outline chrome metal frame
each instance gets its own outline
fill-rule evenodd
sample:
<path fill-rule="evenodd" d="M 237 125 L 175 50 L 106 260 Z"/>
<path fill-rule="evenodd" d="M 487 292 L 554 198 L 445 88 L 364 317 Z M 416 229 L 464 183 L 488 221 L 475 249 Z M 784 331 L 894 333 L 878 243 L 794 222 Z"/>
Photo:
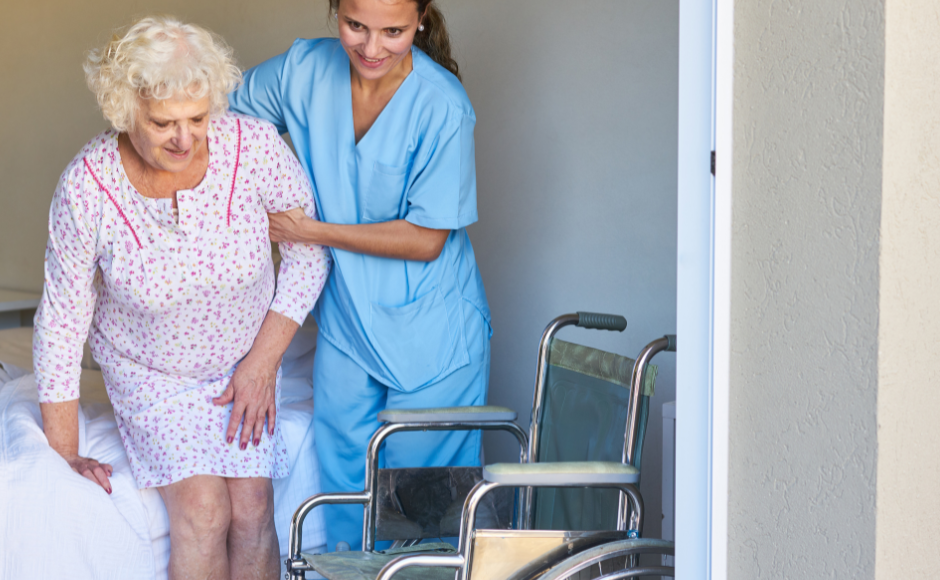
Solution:
<path fill-rule="evenodd" d="M 547 379 L 550 356 L 551 341 L 561 328 L 576 325 L 591 329 L 596 327 L 581 324 L 581 313 L 559 315 L 550 322 L 543 332 L 539 345 L 537 360 L 536 377 L 531 418 L 530 417 L 528 461 L 533 463 L 537 461 L 540 440 L 539 425 L 543 411 L 545 386 Z M 525 490 L 525 504 L 522 512 L 528 515 L 525 521 L 525 529 L 532 528 L 534 514 L 533 509 L 534 494 L 530 488 Z"/>
<path fill-rule="evenodd" d="M 412 566 L 457 568 L 456 580 L 469 580 L 473 555 L 473 543 L 476 512 L 484 496 L 492 490 L 502 487 L 517 487 L 513 485 L 494 482 L 482 481 L 477 483 L 466 499 L 464 506 L 457 554 L 449 555 L 424 554 L 412 555 L 404 555 L 394 559 L 384 566 L 378 575 L 377 580 L 391 580 L 396 573 Z M 629 498 L 637 515 L 638 523 L 641 530 L 643 521 L 643 503 L 638 489 L 632 484 L 593 483 L 580 480 L 562 485 L 556 483 L 550 484 L 532 483 L 530 487 L 589 487 L 618 489 Z"/>
<path fill-rule="evenodd" d="M 520 446 L 520 462 L 526 462 L 528 446 L 528 439 L 524 431 L 512 421 L 479 421 L 477 422 L 455 422 L 441 423 L 427 422 L 387 423 L 381 426 L 373 435 L 367 448 L 365 474 L 365 488 L 362 492 L 317 494 L 307 499 L 295 512 L 291 521 L 289 533 L 289 557 L 285 562 L 289 577 L 293 580 L 303 580 L 305 571 L 313 570 L 302 557 L 300 553 L 302 542 L 302 528 L 305 518 L 315 507 L 331 504 L 364 504 L 363 535 L 363 550 L 370 552 L 374 550 L 377 507 L 375 492 L 378 488 L 378 463 L 381 446 L 385 439 L 395 433 L 421 431 L 444 431 L 499 430 L 509 432 L 515 436 Z M 522 511 L 519 515 L 520 523 L 527 521 L 528 514 Z M 520 496 L 516 505 L 524 501 Z"/>
<path fill-rule="evenodd" d="M 528 444 L 525 432 L 513 422 L 507 421 L 490 422 L 480 421 L 481 422 L 417 423 L 387 423 L 380 427 L 373 436 L 367 449 L 365 479 L 366 491 L 370 493 L 370 498 L 365 507 L 363 530 L 363 551 L 374 551 L 377 507 L 373 492 L 378 489 L 378 461 L 380 448 L 385 439 L 395 433 L 417 431 L 455 431 L 478 430 L 498 430 L 507 431 L 514 434 L 520 446 L 520 462 L 525 463 Z"/>
<path fill-rule="evenodd" d="M 540 341 L 537 360 L 536 379 L 531 419 L 529 429 L 529 441 L 528 460 L 531 464 L 537 461 L 538 451 L 540 440 L 538 426 L 541 417 L 544 400 L 544 388 L 548 372 L 550 348 L 553 337 L 561 328 L 578 324 L 580 318 L 578 314 L 567 314 L 558 317 L 551 321 L 544 331 Z"/>
<path fill-rule="evenodd" d="M 635 362 L 631 376 L 631 398 L 628 411 L 627 429 L 625 435 L 622 462 L 626 464 L 635 466 L 635 462 L 639 432 L 639 419 L 640 399 L 648 366 L 653 357 L 663 351 L 676 352 L 676 335 L 667 335 L 649 343 L 640 353 Z M 618 507 L 618 526 L 627 520 L 627 507 L 621 495 Z"/>

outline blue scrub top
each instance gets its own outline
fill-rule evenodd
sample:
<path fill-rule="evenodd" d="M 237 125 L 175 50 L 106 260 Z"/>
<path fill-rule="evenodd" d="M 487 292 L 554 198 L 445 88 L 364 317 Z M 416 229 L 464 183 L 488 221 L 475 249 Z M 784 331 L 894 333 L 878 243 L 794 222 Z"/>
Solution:
<path fill-rule="evenodd" d="M 349 58 L 337 39 L 297 39 L 289 51 L 247 71 L 244 84 L 229 97 L 232 110 L 271 121 L 282 133 L 288 131 L 303 166 L 311 180 L 320 220 L 341 224 L 371 223 L 402 219 L 427 228 L 452 230 L 439 257 L 431 263 L 375 257 L 332 248 L 333 269 L 314 312 L 321 336 L 352 358 L 375 379 L 397 390 L 412 391 L 437 382 L 469 362 L 465 320 L 468 304 L 490 322 L 490 312 L 466 227 L 477 220 L 474 139 L 475 113 L 458 78 L 413 47 L 413 69 L 365 136 L 356 145 L 353 121 Z"/>

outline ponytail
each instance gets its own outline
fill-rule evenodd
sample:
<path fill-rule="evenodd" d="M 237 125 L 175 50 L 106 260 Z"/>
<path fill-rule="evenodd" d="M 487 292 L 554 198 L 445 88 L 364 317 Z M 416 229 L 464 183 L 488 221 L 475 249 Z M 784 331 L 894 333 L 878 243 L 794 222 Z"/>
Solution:
<path fill-rule="evenodd" d="M 437 7 L 433 0 L 414 0 L 417 5 L 419 15 L 423 15 L 422 21 L 423 31 L 417 31 L 414 40 L 414 45 L 418 47 L 437 63 L 461 79 L 458 65 L 452 54 L 451 40 L 443 14 Z M 335 12 L 338 8 L 340 0 L 329 0 L 330 11 Z"/>
<path fill-rule="evenodd" d="M 422 23 L 425 30 L 417 32 L 414 40 L 414 44 L 440 65 L 451 72 L 460 80 L 459 66 L 452 54 L 451 40 L 444 17 L 432 0 L 418 0 L 419 14 L 424 13 Z"/>

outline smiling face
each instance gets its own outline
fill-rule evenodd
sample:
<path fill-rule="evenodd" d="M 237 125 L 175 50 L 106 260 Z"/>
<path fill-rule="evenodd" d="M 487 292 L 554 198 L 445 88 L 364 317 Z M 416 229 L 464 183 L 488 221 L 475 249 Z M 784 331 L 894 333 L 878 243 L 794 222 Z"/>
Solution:
<path fill-rule="evenodd" d="M 127 134 L 133 147 L 145 163 L 153 169 L 176 173 L 182 172 L 189 168 L 192 162 L 204 149 L 209 122 L 210 100 L 208 96 L 198 100 L 182 99 L 175 98 L 164 100 L 140 99 L 135 127 Z"/>
<path fill-rule="evenodd" d="M 420 22 L 417 3 L 413 0 L 340 0 L 337 10 L 340 42 L 346 51 L 356 73 L 366 80 L 378 80 L 400 65 L 410 53 L 411 47 Z"/>

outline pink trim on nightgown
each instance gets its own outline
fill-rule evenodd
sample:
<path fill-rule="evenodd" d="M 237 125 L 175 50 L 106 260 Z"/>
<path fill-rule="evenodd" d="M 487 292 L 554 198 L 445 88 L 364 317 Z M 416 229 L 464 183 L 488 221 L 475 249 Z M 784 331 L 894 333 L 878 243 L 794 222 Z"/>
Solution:
<path fill-rule="evenodd" d="M 241 126 L 240 119 L 236 119 L 237 127 L 237 141 L 236 156 L 229 201 L 228 200 L 227 219 L 227 226 L 231 226 L 231 205 L 236 185 L 236 181 L 238 168 L 240 158 Z"/>
<path fill-rule="evenodd" d="M 105 192 L 108 198 L 115 207 L 134 237 L 139 249 L 142 249 L 142 245 L 135 231 L 130 222 L 107 188 L 104 187 L 92 169 L 90 164 L 87 160 L 87 158 L 83 158 L 83 161 L 86 167 L 101 190 Z"/>

